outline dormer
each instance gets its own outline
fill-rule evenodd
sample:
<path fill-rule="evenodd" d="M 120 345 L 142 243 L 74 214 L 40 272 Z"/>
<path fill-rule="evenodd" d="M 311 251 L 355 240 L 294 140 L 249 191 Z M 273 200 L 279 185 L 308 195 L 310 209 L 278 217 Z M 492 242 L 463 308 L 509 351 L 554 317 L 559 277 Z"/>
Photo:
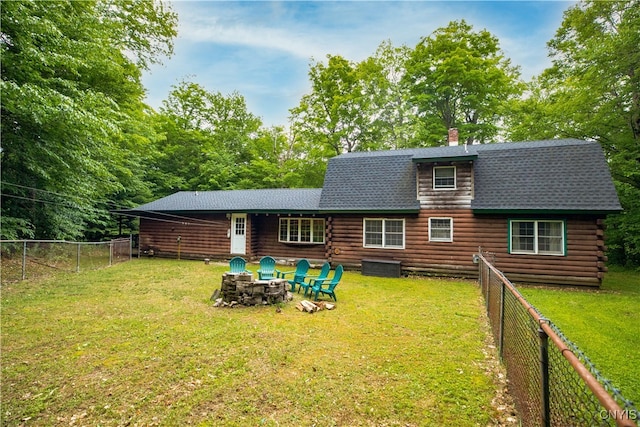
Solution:
<path fill-rule="evenodd" d="M 416 183 L 417 197 L 422 209 L 470 208 L 474 193 L 474 162 L 477 158 L 477 154 L 471 153 L 466 146 L 451 146 L 440 149 L 427 149 L 424 154 L 417 152 L 412 159 L 416 169 Z"/>

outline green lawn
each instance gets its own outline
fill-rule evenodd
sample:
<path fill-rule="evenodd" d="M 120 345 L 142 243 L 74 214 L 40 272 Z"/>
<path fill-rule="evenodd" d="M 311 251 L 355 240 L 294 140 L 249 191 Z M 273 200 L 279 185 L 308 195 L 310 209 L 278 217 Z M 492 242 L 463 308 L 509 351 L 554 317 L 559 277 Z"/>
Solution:
<path fill-rule="evenodd" d="M 2 403 L 0 425 L 277 425 L 282 426 L 315 425 L 430 425 L 485 426 L 505 417 L 493 401 L 501 392 L 500 367 L 496 367 L 495 352 L 488 344 L 489 331 L 479 288 L 472 282 L 430 279 L 390 279 L 366 277 L 347 271 L 337 289 L 337 309 L 310 314 L 295 310 L 295 300 L 284 305 L 280 313 L 272 306 L 228 308 L 214 308 L 209 297 L 218 286 L 226 266 L 192 261 L 145 259 L 120 264 L 104 270 L 61 275 L 44 280 L 9 284 L 2 287 L 1 385 Z"/>
<path fill-rule="evenodd" d="M 519 287 L 520 292 L 546 317 L 552 320 L 561 330 L 566 337 L 574 343 L 586 354 L 602 375 L 618 387 L 626 398 L 634 402 L 637 408 L 640 403 L 640 273 L 636 271 L 612 268 L 606 276 L 601 290 L 593 291 L 574 289 Z"/>

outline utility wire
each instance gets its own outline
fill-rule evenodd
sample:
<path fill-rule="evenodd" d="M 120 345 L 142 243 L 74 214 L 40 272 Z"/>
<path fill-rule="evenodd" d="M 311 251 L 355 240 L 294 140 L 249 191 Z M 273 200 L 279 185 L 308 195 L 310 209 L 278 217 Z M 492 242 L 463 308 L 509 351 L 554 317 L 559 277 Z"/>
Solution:
<path fill-rule="evenodd" d="M 189 222 L 175 220 L 144 216 L 139 214 L 128 214 L 119 212 L 118 215 L 121 215 L 131 217 L 135 217 L 148 220 L 155 221 L 171 223 L 179 224 L 184 225 L 194 225 L 206 227 L 217 227 L 216 223 L 203 223 L 205 224 L 199 223 L 193 224 Z M 190 220 L 193 218 L 183 217 Z"/>
<path fill-rule="evenodd" d="M 101 212 L 105 212 L 105 210 L 101 210 L 96 208 L 90 207 L 83 207 L 76 205 L 72 205 L 59 202 L 52 201 L 35 198 L 13 195 L 5 193 L 0 193 L 4 197 L 6 197 L 18 199 L 43 203 L 69 208 L 82 210 L 91 211 L 98 213 Z"/>
<path fill-rule="evenodd" d="M 147 211 L 139 211 L 141 212 L 145 212 L 174 218 L 183 219 L 190 221 L 198 221 L 204 224 L 217 224 L 226 223 L 226 221 L 213 220 L 209 220 L 198 218 L 189 217 L 172 214 L 167 213 L 158 211 L 149 210 Z"/>
<path fill-rule="evenodd" d="M 156 211 L 140 211 L 150 214 L 172 218 L 183 219 L 183 221 L 164 219 L 149 216 L 145 216 L 138 214 L 126 214 L 122 212 L 117 212 L 114 214 L 130 217 L 138 217 L 146 219 L 181 224 L 188 223 L 196 223 L 203 226 L 219 226 L 227 222 L 216 220 L 209 220 L 177 215 Z M 0 192 L 1 196 L 17 199 L 48 204 L 67 208 L 76 209 L 97 213 L 103 213 L 107 210 L 100 209 L 93 207 L 83 207 L 76 205 L 37 198 L 27 197 L 9 194 Z M 62 194 L 43 190 L 34 189 L 43 192 L 63 196 Z M 32 189 L 29 187 L 11 184 L 23 188 Z"/>
<path fill-rule="evenodd" d="M 145 216 L 137 214 L 127 214 L 119 212 L 116 214 L 128 217 L 139 218 L 154 221 L 164 222 L 185 225 L 191 225 L 189 222 L 181 221 Z M 92 208 L 83 208 L 75 206 L 65 205 L 60 203 L 43 200 L 35 199 L 19 196 L 4 194 L 4 196 L 14 198 L 21 199 L 29 201 L 34 201 L 51 204 L 64 207 L 78 209 L 88 210 L 92 210 L 98 212 L 105 212 Z M 217 225 L 213 223 L 209 224 L 205 223 L 206 224 L 195 224 L 198 225 L 208 227 L 214 227 Z M 185 217 L 184 218 L 191 220 L 191 218 Z"/>
<path fill-rule="evenodd" d="M 16 184 L 4 181 L 0 181 L 0 184 L 5 185 L 11 186 L 24 189 L 31 190 L 44 193 L 51 194 L 65 198 L 70 199 L 82 200 L 87 201 L 87 199 L 77 195 L 65 194 L 47 190 L 40 189 L 33 187 Z M 130 207 L 118 205 L 117 203 L 110 201 L 106 201 L 102 203 L 104 203 L 118 209 L 125 209 Z"/>
<path fill-rule="evenodd" d="M 42 192 L 66 198 L 79 198 L 79 196 L 60 193 L 36 188 L 7 182 L 5 181 L 0 181 L 1 184 L 12 186 L 20 188 Z M 169 217 L 179 218 L 194 222 L 196 221 L 205 224 L 220 224 L 222 221 L 210 220 L 181 216 L 157 211 L 153 211 L 144 211 L 158 215 L 163 215 Z M 57 204 L 55 202 L 21 196 L 11 195 L 3 193 L 5 196 L 32 201 L 38 201 L 51 204 Z M 132 209 L 127 206 L 119 206 L 115 203 L 111 202 L 104 202 L 113 206 L 118 209 Z M 71 206 L 63 204 L 58 204 L 61 206 L 76 208 L 76 206 Z M 95 208 L 92 209 L 96 212 L 102 212 L 102 210 Z M 93 208 L 83 208 L 86 210 L 90 210 Z"/>

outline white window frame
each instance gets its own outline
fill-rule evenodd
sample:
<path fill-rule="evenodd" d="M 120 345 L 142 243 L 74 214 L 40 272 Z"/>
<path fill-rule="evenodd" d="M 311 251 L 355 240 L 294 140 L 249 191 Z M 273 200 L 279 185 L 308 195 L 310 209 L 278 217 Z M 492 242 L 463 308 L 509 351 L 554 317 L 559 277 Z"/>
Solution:
<path fill-rule="evenodd" d="M 432 175 L 433 181 L 433 190 L 453 190 L 457 189 L 457 171 L 456 166 L 434 166 Z M 453 170 L 453 185 L 443 186 L 438 186 L 436 183 L 436 179 L 437 171 L 442 170 Z"/>
<path fill-rule="evenodd" d="M 566 256 L 566 221 L 562 220 L 539 220 L 517 219 L 509 220 L 509 253 L 513 254 L 532 255 L 539 255 L 562 256 Z M 561 228 L 560 232 L 560 236 L 550 236 L 554 238 L 560 238 L 560 251 L 550 251 L 540 250 L 540 239 L 549 236 L 540 236 L 540 223 L 553 223 L 560 224 Z M 533 249 L 531 250 L 514 249 L 514 239 L 517 237 L 514 233 L 514 224 L 518 224 L 521 223 L 533 223 Z"/>
<path fill-rule="evenodd" d="M 454 228 L 453 222 L 453 218 L 449 217 L 429 217 L 429 242 L 453 242 Z M 449 238 L 435 237 L 433 235 L 433 230 L 434 228 L 432 224 L 432 220 L 445 220 L 449 221 Z"/>
<path fill-rule="evenodd" d="M 315 244 L 319 245 L 325 243 L 325 218 L 294 217 L 282 217 L 279 219 L 278 236 L 278 241 L 284 243 L 307 244 Z M 308 221 L 309 227 L 310 241 L 302 241 L 302 232 L 303 228 L 302 225 L 303 221 Z M 314 232 L 315 228 L 314 224 L 317 222 L 321 222 L 322 226 L 322 241 L 316 240 L 317 236 Z M 293 221 L 297 222 L 297 231 L 291 230 L 291 224 Z M 283 226 L 286 226 L 286 239 L 283 239 Z"/>
<path fill-rule="evenodd" d="M 363 218 L 363 247 L 370 248 L 398 249 L 405 249 L 406 235 L 405 218 Z M 367 244 L 367 221 L 381 221 L 382 225 L 382 231 L 381 229 L 382 238 L 382 242 L 380 245 L 376 244 Z M 387 221 L 401 222 L 402 226 L 402 245 L 393 245 L 387 243 L 387 235 L 391 233 L 400 234 L 391 231 L 387 232 L 386 230 L 387 226 Z"/>

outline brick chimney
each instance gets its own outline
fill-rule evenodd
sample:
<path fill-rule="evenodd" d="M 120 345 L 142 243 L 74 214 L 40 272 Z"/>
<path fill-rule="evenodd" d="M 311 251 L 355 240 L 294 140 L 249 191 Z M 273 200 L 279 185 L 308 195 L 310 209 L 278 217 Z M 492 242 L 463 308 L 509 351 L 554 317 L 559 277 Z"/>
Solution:
<path fill-rule="evenodd" d="M 457 146 L 458 144 L 458 129 L 456 128 L 450 128 L 448 131 L 448 145 L 451 146 Z"/>

